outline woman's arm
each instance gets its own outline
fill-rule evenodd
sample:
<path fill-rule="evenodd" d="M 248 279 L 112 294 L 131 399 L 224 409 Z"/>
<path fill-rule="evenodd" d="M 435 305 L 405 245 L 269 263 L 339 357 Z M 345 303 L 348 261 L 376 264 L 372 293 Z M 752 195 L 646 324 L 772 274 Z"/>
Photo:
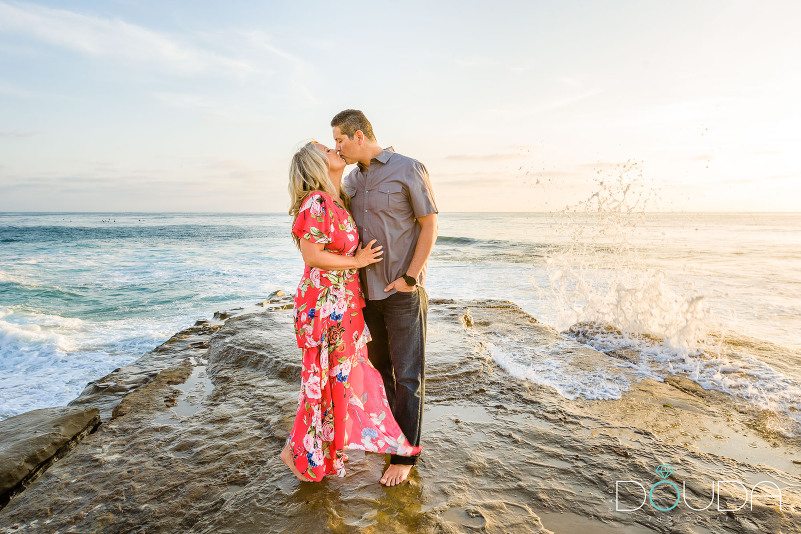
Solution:
<path fill-rule="evenodd" d="M 348 256 L 336 254 L 324 250 L 324 244 L 320 243 L 314 243 L 301 237 L 300 242 L 300 247 L 303 258 L 306 265 L 326 270 L 337 270 L 358 269 L 377 262 L 381 261 L 383 252 L 381 246 L 372 247 L 376 240 L 370 241 L 364 249 L 359 245 L 354 256 Z"/>

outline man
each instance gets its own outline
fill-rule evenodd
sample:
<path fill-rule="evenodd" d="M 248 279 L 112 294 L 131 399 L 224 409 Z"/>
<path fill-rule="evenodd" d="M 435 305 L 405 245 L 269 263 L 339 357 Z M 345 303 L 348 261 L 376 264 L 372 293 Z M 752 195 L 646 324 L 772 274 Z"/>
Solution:
<path fill-rule="evenodd" d="M 353 215 L 363 244 L 375 239 L 384 251 L 383 261 L 361 269 L 362 285 L 368 302 L 363 313 L 373 340 L 367 345 L 369 359 L 382 376 L 392 413 L 411 445 L 418 446 L 420 442 L 424 394 L 424 364 L 426 324 L 428 297 L 424 289 L 425 267 L 438 233 L 437 210 L 427 170 L 420 162 L 395 152 L 392 147 L 384 149 L 377 143 L 371 124 L 360 110 L 348 110 L 338 113 L 331 121 L 336 149 L 348 164 L 356 163 L 357 167 L 343 179 L 344 189 L 351 197 Z M 418 458 L 392 455 L 389 467 L 381 478 L 382 485 L 393 486 L 405 481 Z"/>

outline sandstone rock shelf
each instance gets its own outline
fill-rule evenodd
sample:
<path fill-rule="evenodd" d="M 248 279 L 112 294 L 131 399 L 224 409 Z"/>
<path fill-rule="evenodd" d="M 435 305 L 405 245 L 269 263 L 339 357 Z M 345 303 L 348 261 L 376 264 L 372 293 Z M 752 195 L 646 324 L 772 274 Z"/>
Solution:
<path fill-rule="evenodd" d="M 0 532 L 79 533 L 422 532 L 547 532 L 640 533 L 799 532 L 801 499 L 800 443 L 761 431 L 752 409 L 728 395 L 708 393 L 685 377 L 637 382 L 618 400 L 569 399 L 548 387 L 512 377 L 496 364 L 492 347 L 535 344 L 541 356 L 557 358 L 567 371 L 592 375 L 593 369 L 610 364 L 609 358 L 536 321 L 511 302 L 430 300 L 423 457 L 406 485 L 387 489 L 376 483 L 387 463 L 383 456 L 352 451 L 345 476 L 315 484 L 298 482 L 278 459 L 295 411 L 299 386 L 299 354 L 292 331 L 291 298 L 276 296 L 260 306 L 227 312 L 183 331 L 141 359 L 88 386 L 73 407 L 97 407 L 104 423 L 0 510 Z M 647 488 L 659 479 L 653 469 L 667 463 L 676 471 L 671 476 L 695 508 L 703 507 L 716 480 L 740 480 L 749 487 L 768 479 L 784 490 L 783 504 L 764 498 L 737 512 L 693 511 L 683 504 L 667 514 L 649 505 L 632 512 L 615 510 L 616 480 L 638 480 Z M 736 488 L 721 488 L 723 504 L 737 501 Z"/>
<path fill-rule="evenodd" d="M 5 506 L 12 497 L 19 493 L 57 460 L 65 456 L 85 437 L 100 425 L 99 410 L 93 407 L 54 407 L 35 410 L 0 421 L 0 507 Z"/>

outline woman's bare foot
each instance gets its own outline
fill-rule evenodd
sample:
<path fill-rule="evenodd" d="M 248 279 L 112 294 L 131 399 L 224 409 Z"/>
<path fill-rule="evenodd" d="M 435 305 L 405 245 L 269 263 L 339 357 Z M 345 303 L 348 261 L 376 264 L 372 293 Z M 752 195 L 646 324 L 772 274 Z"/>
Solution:
<path fill-rule="evenodd" d="M 294 463 L 290 449 L 288 444 L 286 444 L 280 455 L 281 460 L 287 465 L 298 479 L 305 482 L 309 482 L 309 479 L 303 476 L 297 468 Z"/>
<path fill-rule="evenodd" d="M 380 483 L 386 486 L 394 486 L 405 482 L 413 465 L 391 464 L 381 478 Z"/>

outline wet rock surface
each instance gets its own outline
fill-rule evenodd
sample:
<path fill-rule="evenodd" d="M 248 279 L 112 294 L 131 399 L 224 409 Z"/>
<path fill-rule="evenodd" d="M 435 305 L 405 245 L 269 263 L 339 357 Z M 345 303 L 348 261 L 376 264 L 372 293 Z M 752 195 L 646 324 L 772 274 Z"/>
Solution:
<path fill-rule="evenodd" d="M 317 484 L 298 482 L 278 457 L 295 413 L 299 387 L 300 355 L 292 331 L 291 298 L 277 298 L 185 330 L 143 358 L 90 385 L 75 404 L 99 406 L 105 422 L 0 511 L 0 532 L 145 532 L 150 533 L 383 532 L 665 532 L 799 532 L 801 499 L 801 446 L 792 440 L 772 441 L 751 425 L 752 414 L 727 395 L 709 395 L 684 377 L 663 383 L 644 379 L 615 401 L 571 400 L 550 388 L 512 377 L 497 364 L 492 352 L 505 344 L 531 343 L 545 354 L 559 354 L 564 364 L 592 379 L 593 368 L 609 364 L 609 358 L 535 321 L 511 302 L 431 300 L 428 332 L 423 455 L 408 484 L 387 489 L 377 483 L 387 463 L 384 456 L 350 451 L 346 478 L 330 477 Z M 670 464 L 675 472 L 671 477 L 693 508 L 703 508 L 714 495 L 714 481 L 740 481 L 750 490 L 758 481 L 769 480 L 784 489 L 782 505 L 768 497 L 734 512 L 689 509 L 684 503 L 665 513 L 647 504 L 632 513 L 617 508 L 635 508 L 642 495 L 616 495 L 616 481 L 637 480 L 646 490 L 661 479 L 654 471 L 659 464 Z M 722 506 L 737 507 L 739 487 L 720 487 Z M 652 497 L 657 506 L 668 507 L 674 496 L 661 486 Z"/>
<path fill-rule="evenodd" d="M 146 355 L 98 380 L 89 383 L 79 397 L 70 402 L 69 406 L 93 406 L 99 408 L 102 420 L 107 421 L 111 419 L 114 409 L 131 392 L 149 383 L 161 372 L 173 366 L 182 359 L 203 358 L 208 348 L 208 339 L 222 326 L 223 321 L 199 321 L 193 326 L 175 334 L 167 341 Z"/>
<path fill-rule="evenodd" d="M 35 410 L 0 421 L 0 506 L 5 505 L 11 497 L 22 491 L 31 482 L 54 462 L 68 453 L 82 439 L 100 425 L 99 409 L 91 407 L 54 407 Z"/>

